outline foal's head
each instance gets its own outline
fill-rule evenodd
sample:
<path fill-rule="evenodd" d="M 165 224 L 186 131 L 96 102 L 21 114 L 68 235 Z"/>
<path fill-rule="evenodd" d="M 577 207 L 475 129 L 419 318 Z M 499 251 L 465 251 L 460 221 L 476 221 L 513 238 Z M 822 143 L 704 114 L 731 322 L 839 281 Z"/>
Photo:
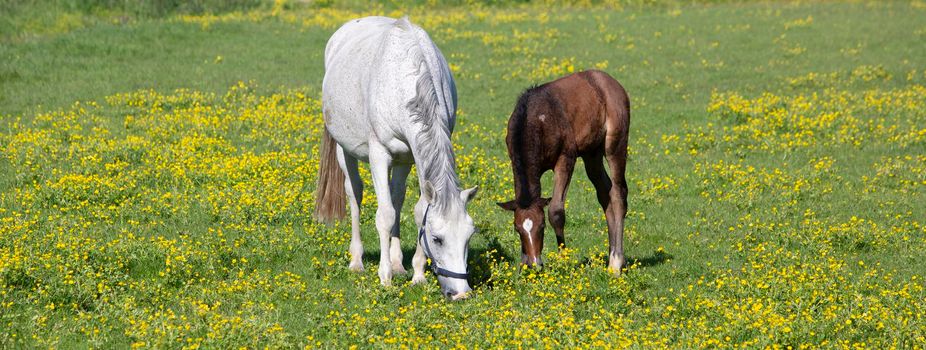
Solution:
<path fill-rule="evenodd" d="M 555 134 L 550 132 L 550 118 L 558 109 L 557 103 L 542 86 L 528 89 L 520 96 L 509 119 L 506 141 L 514 175 L 515 200 L 497 204 L 504 209 L 514 212 L 514 229 L 520 236 L 522 251 L 522 263 L 529 266 L 542 265 L 541 254 L 543 248 L 545 221 L 544 209 L 551 200 L 540 196 L 540 177 L 543 169 L 544 150 L 554 148 L 545 146 Z"/>
<path fill-rule="evenodd" d="M 521 262 L 529 266 L 541 266 L 543 263 L 541 257 L 544 239 L 545 218 L 544 207 L 548 205 L 551 199 L 538 197 L 536 200 L 522 204 L 515 200 L 502 203 L 496 203 L 502 208 L 514 212 L 514 225 L 515 231 L 519 233 L 522 250 Z"/>

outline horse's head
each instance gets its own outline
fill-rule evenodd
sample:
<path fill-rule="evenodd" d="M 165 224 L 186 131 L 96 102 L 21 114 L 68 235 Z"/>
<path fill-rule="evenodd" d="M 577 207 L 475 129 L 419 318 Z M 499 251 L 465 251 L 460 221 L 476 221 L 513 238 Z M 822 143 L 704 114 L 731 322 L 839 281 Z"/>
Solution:
<path fill-rule="evenodd" d="M 476 230 L 473 221 L 466 211 L 466 204 L 474 198 L 477 192 L 476 187 L 460 191 L 458 195 L 449 195 L 438 193 L 430 182 L 425 182 L 421 199 L 416 206 L 415 211 L 419 229 L 418 245 L 424 250 L 426 257 L 431 259 L 431 266 L 436 275 L 443 294 L 454 300 L 465 298 L 471 290 L 467 280 L 468 276 L 467 261 L 469 240 Z"/>
<path fill-rule="evenodd" d="M 520 206 L 516 200 L 500 203 L 496 203 L 502 208 L 514 212 L 514 228 L 519 234 L 521 242 L 522 252 L 522 263 L 531 266 L 541 266 L 543 263 L 541 258 L 541 254 L 543 247 L 545 220 L 544 207 L 549 204 L 551 198 L 539 198 L 525 206 Z"/>

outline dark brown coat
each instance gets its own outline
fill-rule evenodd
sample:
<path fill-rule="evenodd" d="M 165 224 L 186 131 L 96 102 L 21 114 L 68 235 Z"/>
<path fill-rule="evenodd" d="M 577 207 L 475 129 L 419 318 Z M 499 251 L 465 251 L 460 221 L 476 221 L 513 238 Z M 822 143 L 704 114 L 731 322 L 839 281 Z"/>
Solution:
<path fill-rule="evenodd" d="M 587 174 L 595 186 L 598 199 L 606 215 L 608 225 L 610 250 L 609 265 L 618 275 L 625 261 L 622 247 L 624 218 L 627 208 L 626 202 L 627 192 L 625 173 L 630 114 L 629 99 L 623 87 L 607 73 L 593 70 L 573 74 L 527 90 L 520 96 L 509 120 L 506 141 L 514 175 L 515 199 L 498 205 L 515 213 L 515 229 L 520 233 L 522 244 L 522 262 L 531 265 L 540 263 L 540 255 L 543 247 L 544 215 L 543 207 L 549 205 L 548 212 L 560 247 L 565 245 L 563 229 L 565 225 L 564 201 L 576 159 L 581 156 L 585 162 Z M 540 178 L 547 170 L 554 170 L 554 189 L 552 198 L 542 198 Z M 612 176 L 604 169 L 603 158 L 607 159 Z"/>

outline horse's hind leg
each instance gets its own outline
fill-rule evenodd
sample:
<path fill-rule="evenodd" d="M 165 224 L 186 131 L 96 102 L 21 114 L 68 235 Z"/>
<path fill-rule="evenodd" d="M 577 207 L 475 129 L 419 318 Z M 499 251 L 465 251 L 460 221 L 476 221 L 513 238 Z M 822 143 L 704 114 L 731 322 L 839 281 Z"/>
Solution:
<path fill-rule="evenodd" d="M 565 201 L 575 164 L 575 158 L 565 156 L 561 156 L 554 169 L 554 188 L 553 193 L 548 210 L 549 220 L 553 228 L 556 235 L 558 248 L 565 247 L 564 229 L 566 221 L 565 208 Z"/>
<path fill-rule="evenodd" d="M 600 154 L 583 157 L 585 165 L 586 173 L 589 179 L 593 184 L 596 190 L 597 199 L 604 212 L 607 213 L 610 206 L 610 198 L 609 194 L 611 187 L 611 181 L 604 167 L 603 160 L 603 156 Z"/>
<path fill-rule="evenodd" d="M 610 192 L 612 187 L 612 183 L 604 166 L 602 154 L 582 157 L 585 164 L 586 174 L 595 187 L 597 199 L 608 220 L 609 233 L 610 238 L 610 227 L 612 207 L 610 197 Z"/>
<path fill-rule="evenodd" d="M 598 201 L 605 214 L 608 226 L 609 240 L 609 269 L 616 274 L 620 274 L 620 270 L 624 263 L 623 246 L 623 212 L 625 212 L 626 205 L 619 200 L 620 190 L 608 174 L 604 167 L 602 156 L 600 155 L 590 156 L 584 158 L 587 175 L 595 187 Z M 609 156 L 609 165 L 615 162 Z"/>
<path fill-rule="evenodd" d="M 397 215 L 392 202 L 389 180 L 389 174 L 392 163 L 391 155 L 385 147 L 372 138 L 369 147 L 370 170 L 377 199 L 376 226 L 380 240 L 380 263 L 378 272 L 382 286 L 391 286 L 392 273 L 390 253 L 391 233 L 397 222 Z"/>
<path fill-rule="evenodd" d="M 390 254 L 393 273 L 407 273 L 403 266 L 403 256 L 400 241 L 400 222 L 401 212 L 405 198 L 407 185 L 406 181 L 412 165 L 399 164 L 395 164 L 392 169 L 390 181 L 391 198 L 395 214 L 395 223 L 391 233 Z"/>
<path fill-rule="evenodd" d="M 360 207 L 362 203 L 363 191 L 363 183 L 359 174 L 357 158 L 345 155 L 342 148 L 338 145 L 337 150 L 337 154 L 339 165 L 346 175 L 344 184 L 348 200 L 350 204 L 351 222 L 351 230 L 352 234 L 349 251 L 351 256 L 351 261 L 349 265 L 350 270 L 359 272 L 364 270 L 362 259 L 363 251 L 363 245 L 361 240 L 360 221 Z"/>
<path fill-rule="evenodd" d="M 612 185 L 609 194 L 611 212 L 607 216 L 609 231 L 609 269 L 618 276 L 626 262 L 623 249 L 624 221 L 627 211 L 627 202 L 628 188 L 626 183 L 625 174 L 627 154 L 627 135 L 625 133 L 615 140 L 609 134 L 606 149 L 606 155 L 611 173 L 611 181 Z"/>

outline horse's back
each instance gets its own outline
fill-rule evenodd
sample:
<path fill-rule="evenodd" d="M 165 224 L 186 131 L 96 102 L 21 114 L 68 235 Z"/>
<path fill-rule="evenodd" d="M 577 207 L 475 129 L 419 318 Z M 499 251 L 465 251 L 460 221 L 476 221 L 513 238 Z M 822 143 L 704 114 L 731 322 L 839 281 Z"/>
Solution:
<path fill-rule="evenodd" d="M 368 151 L 369 136 L 372 130 L 367 114 L 365 94 L 368 90 L 370 69 L 374 66 L 378 58 L 382 39 L 395 24 L 396 20 L 391 18 L 374 16 L 351 20 L 340 27 L 327 42 L 325 53 L 325 73 L 322 90 L 323 109 L 329 134 L 349 153 L 364 159 Z"/>
<path fill-rule="evenodd" d="M 397 20 L 392 18 L 379 16 L 371 16 L 349 21 L 342 25 L 328 40 L 325 52 L 325 64 L 326 72 L 339 67 L 343 67 L 345 62 L 359 64 L 372 62 L 376 58 L 375 51 L 370 48 L 377 48 L 382 36 L 395 25 Z M 331 65 L 337 62 L 337 66 Z"/>

